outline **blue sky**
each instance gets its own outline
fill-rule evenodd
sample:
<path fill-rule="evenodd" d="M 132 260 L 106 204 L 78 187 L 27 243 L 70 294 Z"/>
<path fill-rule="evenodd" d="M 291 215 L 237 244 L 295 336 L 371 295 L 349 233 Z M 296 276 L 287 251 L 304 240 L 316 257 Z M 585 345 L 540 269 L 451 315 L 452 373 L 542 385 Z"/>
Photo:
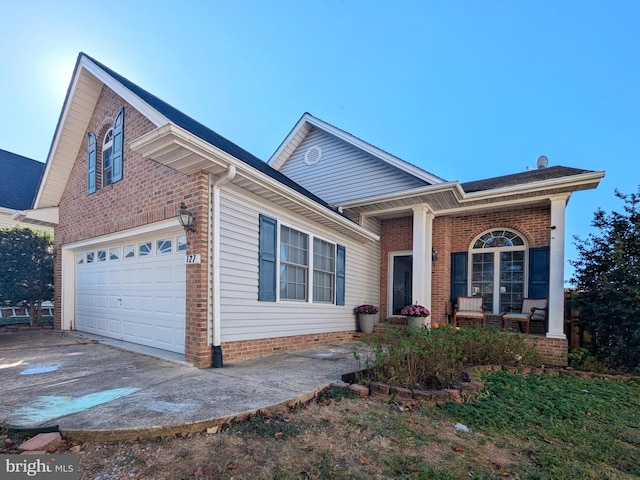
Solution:
<path fill-rule="evenodd" d="M 607 172 L 598 190 L 574 193 L 567 209 L 567 259 L 576 258 L 571 236 L 587 237 L 595 208 L 622 210 L 613 193 L 616 187 L 627 194 L 638 190 L 640 175 L 640 2 L 575 0 L 551 1 L 374 1 L 370 0 L 278 1 L 63 1 L 15 1 L 0 6 L 0 148 L 45 161 L 78 52 L 85 52 L 266 161 L 300 117 L 306 111 L 444 179 L 467 181 L 525 171 L 544 153 L 551 164 Z"/>

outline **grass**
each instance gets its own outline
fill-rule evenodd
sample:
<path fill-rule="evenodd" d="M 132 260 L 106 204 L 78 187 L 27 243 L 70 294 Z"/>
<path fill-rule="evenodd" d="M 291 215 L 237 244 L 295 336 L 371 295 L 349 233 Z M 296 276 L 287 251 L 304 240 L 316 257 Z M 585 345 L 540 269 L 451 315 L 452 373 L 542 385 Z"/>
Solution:
<path fill-rule="evenodd" d="M 347 389 L 328 389 L 313 402 L 303 407 L 256 415 L 243 423 L 232 423 L 220 433 L 160 438 L 152 441 L 82 445 L 79 478 L 196 479 L 357 479 L 382 478 L 415 479 L 627 479 L 640 477 L 640 379 L 625 382 L 585 379 L 562 374 L 548 375 L 522 375 L 502 371 L 483 374 L 485 388 L 473 404 L 449 404 L 443 409 L 357 398 Z M 455 430 L 457 421 L 469 427 L 469 434 Z"/>

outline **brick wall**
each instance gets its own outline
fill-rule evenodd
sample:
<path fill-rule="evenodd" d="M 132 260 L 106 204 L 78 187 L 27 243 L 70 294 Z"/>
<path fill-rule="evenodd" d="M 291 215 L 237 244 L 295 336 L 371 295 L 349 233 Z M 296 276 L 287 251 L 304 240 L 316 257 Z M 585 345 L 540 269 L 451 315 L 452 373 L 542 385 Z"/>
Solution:
<path fill-rule="evenodd" d="M 211 352 L 207 345 L 207 276 L 208 254 L 207 244 L 209 184 L 208 175 L 201 172 L 190 175 L 185 175 L 132 152 L 128 143 L 155 128 L 152 123 L 107 87 L 103 87 L 61 199 L 59 224 L 55 231 L 55 241 L 58 254 L 55 267 L 55 326 L 61 328 L 61 245 L 114 233 L 175 217 L 182 200 L 197 217 L 198 231 L 187 235 L 188 253 L 199 253 L 202 257 L 201 265 L 188 265 L 186 284 L 187 297 L 186 328 L 186 360 L 200 366 L 211 365 Z M 103 137 L 123 105 L 125 107 L 123 180 L 103 188 L 98 177 L 98 190 L 91 195 L 87 195 L 87 132 L 93 132 L 97 136 L 99 168 Z"/>
<path fill-rule="evenodd" d="M 543 361 L 546 365 L 563 366 L 568 366 L 568 342 L 567 340 L 533 336 L 525 336 L 525 340 L 529 345 L 533 345 Z"/>
<path fill-rule="evenodd" d="M 354 331 L 346 331 L 317 334 L 290 336 L 264 339 L 230 342 L 223 342 L 222 346 L 224 362 L 230 362 L 244 360 L 269 355 L 310 348 L 320 345 L 325 345 L 335 343 L 342 343 L 354 340 Z"/>

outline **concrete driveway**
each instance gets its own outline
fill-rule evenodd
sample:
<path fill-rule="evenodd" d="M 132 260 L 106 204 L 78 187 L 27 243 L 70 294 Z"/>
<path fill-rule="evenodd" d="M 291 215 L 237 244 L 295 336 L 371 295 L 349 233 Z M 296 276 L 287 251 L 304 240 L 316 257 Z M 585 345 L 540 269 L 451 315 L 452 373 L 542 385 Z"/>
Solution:
<path fill-rule="evenodd" d="M 15 427 L 32 427 L 56 425 L 67 438 L 88 441 L 145 438 L 182 432 L 200 431 L 237 416 L 292 402 L 306 400 L 345 374 L 354 372 L 361 368 L 352 353 L 359 343 L 334 345 L 229 364 L 220 369 L 200 369 L 134 352 L 122 350 L 95 338 L 74 332 L 39 331 L 0 334 L 0 421 Z"/>

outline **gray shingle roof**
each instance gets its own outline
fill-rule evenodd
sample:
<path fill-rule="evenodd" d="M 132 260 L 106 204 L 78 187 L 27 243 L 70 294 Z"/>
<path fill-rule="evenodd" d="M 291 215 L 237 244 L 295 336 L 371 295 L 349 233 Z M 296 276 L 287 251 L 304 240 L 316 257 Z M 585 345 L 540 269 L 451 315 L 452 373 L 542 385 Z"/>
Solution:
<path fill-rule="evenodd" d="M 16 210 L 23 210 L 31 208 L 42 174 L 44 167 L 44 163 L 16 154 L 0 149 L 0 207 Z"/>
<path fill-rule="evenodd" d="M 461 185 L 464 191 L 468 193 L 489 190 L 506 187 L 511 187 L 524 184 L 583 174 L 590 173 L 593 171 L 561 166 L 554 166 L 545 168 L 532 170 L 519 173 L 462 183 Z"/>

